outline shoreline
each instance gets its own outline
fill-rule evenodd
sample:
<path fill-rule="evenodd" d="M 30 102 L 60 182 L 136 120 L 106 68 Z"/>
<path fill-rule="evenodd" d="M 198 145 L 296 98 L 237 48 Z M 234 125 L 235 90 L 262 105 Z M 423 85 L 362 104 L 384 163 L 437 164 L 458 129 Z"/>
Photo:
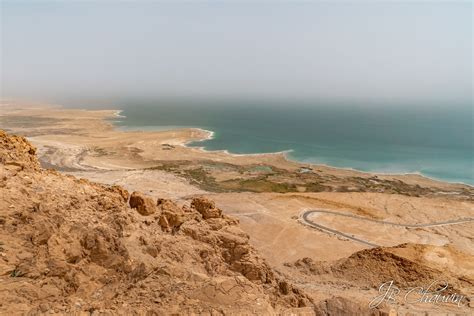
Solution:
<path fill-rule="evenodd" d="M 310 162 L 306 162 L 291 158 L 287 155 L 295 150 L 291 149 L 277 152 L 261 153 L 246 153 L 240 154 L 231 152 L 227 149 L 217 150 L 210 150 L 205 148 L 205 146 L 189 146 L 189 144 L 194 143 L 201 142 L 214 139 L 215 131 L 205 129 L 200 127 L 185 126 L 174 128 L 170 125 L 170 129 L 161 129 L 157 125 L 155 130 L 153 126 L 146 126 L 151 129 L 142 130 L 138 127 L 125 127 L 128 131 L 121 128 L 114 124 L 112 124 L 114 128 L 124 132 L 130 131 L 141 132 L 152 132 L 171 131 L 183 129 L 187 129 L 196 130 L 207 134 L 204 138 L 197 140 L 190 140 L 183 142 L 182 146 L 192 149 L 197 149 L 205 153 L 222 153 L 234 157 L 252 157 L 275 156 L 283 156 L 288 162 L 315 167 L 321 166 L 326 168 L 343 170 L 364 173 L 373 176 L 417 176 L 425 178 L 431 181 L 440 182 L 448 184 L 469 186 L 469 187 L 474 188 L 474 184 L 467 183 L 460 181 L 450 181 L 443 179 L 428 176 L 419 171 L 413 172 L 396 172 L 370 171 L 362 170 L 351 167 L 346 167 L 334 166 L 324 163 Z M 122 115 L 123 110 L 116 110 L 114 114 L 115 117 L 126 118 L 126 116 Z"/>
<path fill-rule="evenodd" d="M 189 146 L 189 144 L 214 138 L 216 134 L 212 131 L 197 127 L 174 127 L 161 130 L 155 125 L 152 129 L 134 128 L 126 131 L 118 125 L 117 118 L 123 115 L 123 110 L 117 109 L 93 110 L 85 108 L 68 108 L 57 105 L 53 107 L 47 104 L 42 105 L 19 102 L 9 104 L 8 108 L 0 108 L 0 116 L 3 128 L 28 137 L 43 152 L 47 155 L 46 160 L 60 168 L 79 163 L 86 169 L 94 168 L 109 169 L 151 168 L 164 161 L 171 163 L 211 161 L 233 165 L 237 168 L 253 165 L 266 165 L 280 170 L 273 175 L 294 174 L 293 178 L 280 179 L 275 181 L 292 181 L 296 183 L 304 178 L 301 168 L 312 168 L 316 183 L 321 181 L 336 186 L 347 186 L 355 190 L 360 184 L 363 188 L 372 181 L 382 182 L 392 187 L 400 183 L 439 190 L 467 192 L 473 189 L 473 185 L 457 181 L 451 182 L 442 179 L 432 178 L 421 173 L 396 173 L 363 171 L 348 167 L 337 167 L 322 163 L 300 161 L 291 157 L 291 151 L 267 153 L 238 154 L 223 150 L 209 150 L 202 146 Z M 176 146 L 173 151 L 163 147 L 167 145 Z M 234 181 L 243 175 L 233 174 Z M 78 151 L 83 153 L 77 157 Z"/>

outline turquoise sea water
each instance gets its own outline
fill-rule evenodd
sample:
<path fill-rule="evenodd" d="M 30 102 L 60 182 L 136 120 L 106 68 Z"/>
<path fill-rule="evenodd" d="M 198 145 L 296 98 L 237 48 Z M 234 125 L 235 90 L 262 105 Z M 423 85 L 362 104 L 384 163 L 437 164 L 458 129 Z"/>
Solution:
<path fill-rule="evenodd" d="M 198 127 L 215 132 L 213 139 L 190 144 L 190 146 L 201 146 L 209 150 L 227 150 L 233 153 L 262 153 L 288 151 L 289 158 L 304 162 L 320 163 L 332 166 L 368 171 L 390 173 L 420 173 L 429 177 L 454 182 L 461 182 L 474 185 L 473 152 L 474 154 L 473 113 L 471 105 L 447 106 L 360 106 L 337 104 L 264 104 L 256 102 L 194 103 L 151 102 L 123 106 L 121 114 L 125 116 L 115 123 L 120 127 L 135 129 L 149 129 L 173 127 Z"/>

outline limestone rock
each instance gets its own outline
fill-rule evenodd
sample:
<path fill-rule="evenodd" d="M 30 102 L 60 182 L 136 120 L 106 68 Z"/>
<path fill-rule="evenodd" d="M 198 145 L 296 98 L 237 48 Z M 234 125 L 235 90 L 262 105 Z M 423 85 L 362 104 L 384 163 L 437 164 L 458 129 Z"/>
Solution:
<path fill-rule="evenodd" d="M 249 237 L 239 228 L 237 219 L 223 215 L 213 202 L 203 198 L 195 199 L 190 207 L 180 206 L 171 200 L 159 199 L 157 203 L 142 193 L 133 192 L 130 197 L 125 189 L 78 179 L 52 170 L 42 170 L 37 163 L 33 148 L 24 138 L 6 135 L 3 131 L 0 135 L 0 173 L 7 185 L 0 186 L 0 289 L 1 297 L 0 314 L 40 314 L 45 312 L 58 314 L 151 315 L 157 314 L 208 315 L 223 314 L 242 315 L 277 315 L 290 309 L 295 315 L 304 302 L 310 302 L 303 292 L 299 292 L 290 282 L 277 279 L 272 269 L 249 243 Z"/>
<path fill-rule="evenodd" d="M 115 192 L 119 193 L 122 198 L 124 202 L 127 202 L 130 196 L 129 192 L 125 189 L 123 187 L 116 185 L 114 185 L 106 189 L 110 192 Z"/>
<path fill-rule="evenodd" d="M 130 202 L 129 200 L 130 207 L 136 209 L 138 213 L 145 216 L 153 214 L 156 212 L 156 207 L 154 202 L 152 198 L 146 196 L 139 192 L 133 192 L 130 197 Z"/>
<path fill-rule="evenodd" d="M 222 216 L 222 212 L 223 211 L 218 208 L 216 208 L 214 201 L 212 201 L 202 197 L 198 197 L 200 198 L 194 198 L 192 201 L 191 206 L 197 210 L 203 217 L 205 219 L 215 218 L 219 218 Z"/>
<path fill-rule="evenodd" d="M 10 135 L 6 133 L 2 130 L 0 130 L 0 163 L 6 165 L 16 166 L 22 169 L 39 169 L 39 163 L 37 158 L 35 154 L 37 149 L 29 143 L 25 138 L 20 136 Z"/>
<path fill-rule="evenodd" d="M 170 232 L 175 231 L 185 222 L 195 217 L 195 214 L 190 213 L 185 211 L 173 202 L 171 200 L 163 199 L 158 199 L 157 206 L 161 213 L 159 220 L 159 224 L 163 230 Z"/>

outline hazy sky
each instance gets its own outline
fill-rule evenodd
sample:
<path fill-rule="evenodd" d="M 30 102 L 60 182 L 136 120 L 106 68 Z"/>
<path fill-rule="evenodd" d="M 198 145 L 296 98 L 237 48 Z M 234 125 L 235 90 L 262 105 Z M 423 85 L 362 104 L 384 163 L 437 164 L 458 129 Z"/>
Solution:
<path fill-rule="evenodd" d="M 472 102 L 473 77 L 472 54 L 472 5 L 470 1 L 462 2 L 353 1 L 349 2 L 258 2 L 254 1 L 190 2 L 137 1 L 116 3 L 109 1 L 78 2 L 1 1 L 1 84 L 3 97 L 23 97 L 55 100 L 66 97 L 100 98 L 185 96 L 190 97 L 297 98 L 309 99 L 399 101 Z"/>

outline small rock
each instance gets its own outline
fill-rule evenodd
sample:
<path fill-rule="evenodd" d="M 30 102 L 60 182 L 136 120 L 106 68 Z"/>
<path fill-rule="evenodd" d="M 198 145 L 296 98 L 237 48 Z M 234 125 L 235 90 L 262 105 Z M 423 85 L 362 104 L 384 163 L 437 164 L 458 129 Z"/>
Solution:
<path fill-rule="evenodd" d="M 45 303 L 41 303 L 39 307 L 42 313 L 46 313 L 49 309 L 49 307 L 50 309 L 49 304 Z"/>

